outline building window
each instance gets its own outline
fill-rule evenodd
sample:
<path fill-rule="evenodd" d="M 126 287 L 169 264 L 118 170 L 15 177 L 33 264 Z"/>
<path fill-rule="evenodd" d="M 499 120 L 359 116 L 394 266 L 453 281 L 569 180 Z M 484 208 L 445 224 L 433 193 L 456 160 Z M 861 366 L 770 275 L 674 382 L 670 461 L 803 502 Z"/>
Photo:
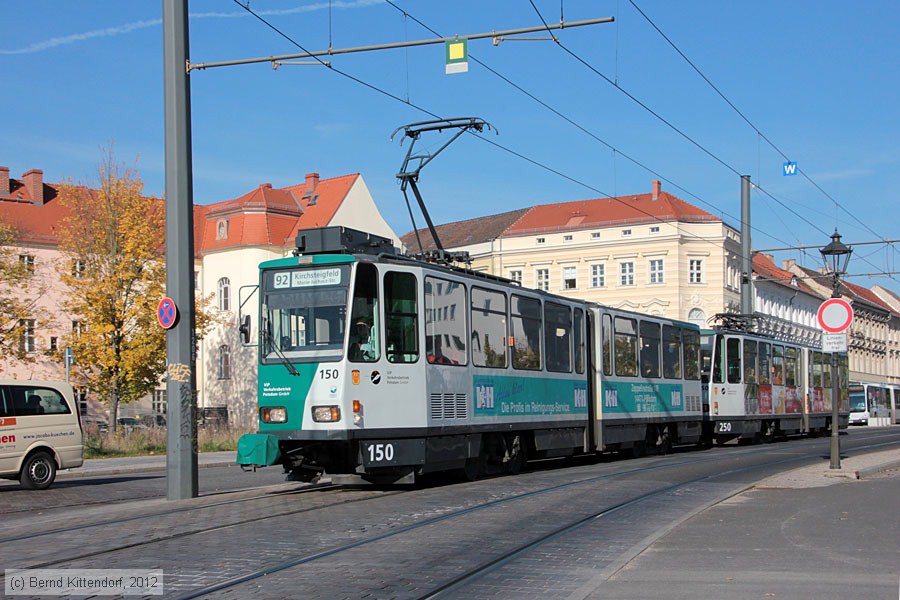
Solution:
<path fill-rule="evenodd" d="M 591 234 L 591 239 L 598 239 L 602 236 L 601 235 L 599 232 L 594 232 L 592 233 Z"/>
<path fill-rule="evenodd" d="M 82 388 L 74 388 L 74 393 L 75 399 L 78 405 L 78 414 L 82 417 L 87 416 L 88 412 L 87 392 L 86 388 L 80 387 Z"/>
<path fill-rule="evenodd" d="M 620 286 L 634 286 L 634 263 L 629 261 L 620 263 Z"/>
<path fill-rule="evenodd" d="M 20 350 L 23 352 L 34 352 L 35 348 L 34 328 L 35 324 L 35 319 L 19 319 L 19 326 L 22 328 L 20 336 Z"/>
<path fill-rule="evenodd" d="M 217 222 L 216 235 L 216 240 L 227 240 L 229 233 L 229 219 L 221 219 Z"/>
<path fill-rule="evenodd" d="M 217 363 L 218 368 L 217 373 L 218 379 L 222 380 L 231 378 L 231 364 L 230 347 L 227 345 L 222 345 L 218 348 Z"/>
<path fill-rule="evenodd" d="M 707 326 L 705 314 L 703 310 L 698 308 L 693 308 L 689 313 L 688 318 L 689 322 L 697 325 L 702 328 Z"/>
<path fill-rule="evenodd" d="M 72 276 L 77 279 L 82 278 L 86 267 L 84 262 L 80 260 L 74 260 L 72 264 Z"/>
<path fill-rule="evenodd" d="M 165 415 L 167 412 L 167 393 L 166 389 L 157 389 L 153 390 L 152 405 L 152 413 L 159 415 Z"/>
<path fill-rule="evenodd" d="M 545 291 L 549 291 L 549 269 L 538 269 L 536 272 L 536 285 L 537 289 Z"/>
<path fill-rule="evenodd" d="M 194 278 L 193 282 L 195 291 L 200 289 L 200 275 L 199 271 L 194 271 Z"/>
<path fill-rule="evenodd" d="M 225 311 L 230 310 L 230 280 L 226 277 L 218 279 L 218 309 L 221 311 Z"/>
<path fill-rule="evenodd" d="M 650 232 L 651 234 L 660 232 L 660 227 L 658 226 L 651 226 L 650 228 Z"/>
<path fill-rule="evenodd" d="M 572 241 L 574 236 L 566 234 L 568 235 L 564 235 L 564 241 L 567 242 Z"/>
<path fill-rule="evenodd" d="M 76 338 L 80 337 L 83 332 L 85 328 L 83 322 L 76 320 L 72 320 L 72 332 L 74 337 Z"/>
<path fill-rule="evenodd" d="M 596 288 L 601 287 L 605 287 L 605 265 L 601 264 L 591 265 L 591 286 Z"/>
<path fill-rule="evenodd" d="M 50 343 L 49 348 L 50 352 L 56 352 L 58 349 L 58 337 L 54 336 L 51 336 L 49 341 Z"/>
<path fill-rule="evenodd" d="M 702 259 L 691 259 L 689 262 L 689 282 L 692 284 L 698 284 L 702 283 Z"/>
<path fill-rule="evenodd" d="M 510 273 L 509 278 L 513 281 L 519 283 L 521 286 L 522 280 L 522 271 L 520 270 L 511 270 Z"/>
<path fill-rule="evenodd" d="M 653 284 L 664 283 L 664 265 L 662 259 L 654 259 L 649 261 L 650 283 Z"/>
<path fill-rule="evenodd" d="M 576 289 L 577 285 L 577 267 L 573 266 L 567 266 L 563 268 L 563 284 L 564 289 Z"/>
<path fill-rule="evenodd" d="M 30 274 L 33 274 L 35 269 L 35 257 L 32 255 L 26 255 L 22 254 L 24 255 L 19 255 L 19 260 L 20 264 L 25 271 Z"/>
<path fill-rule="evenodd" d="M 538 237 L 540 238 L 536 238 L 536 243 L 539 244 L 544 244 L 546 240 L 542 237 Z"/>
<path fill-rule="evenodd" d="M 622 232 L 622 236 L 631 236 L 632 234 L 632 230 L 630 229 L 623 229 Z"/>

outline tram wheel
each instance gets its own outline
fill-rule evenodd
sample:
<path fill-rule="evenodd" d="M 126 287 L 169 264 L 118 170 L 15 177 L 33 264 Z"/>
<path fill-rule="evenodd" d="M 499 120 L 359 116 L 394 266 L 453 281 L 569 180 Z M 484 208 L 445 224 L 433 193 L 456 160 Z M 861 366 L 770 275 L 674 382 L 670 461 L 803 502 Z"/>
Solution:
<path fill-rule="evenodd" d="M 522 443 L 521 436 L 517 435 L 506 437 L 507 453 L 507 460 L 505 466 L 505 471 L 510 474 L 518 474 L 521 470 L 525 461 L 525 449 Z"/>

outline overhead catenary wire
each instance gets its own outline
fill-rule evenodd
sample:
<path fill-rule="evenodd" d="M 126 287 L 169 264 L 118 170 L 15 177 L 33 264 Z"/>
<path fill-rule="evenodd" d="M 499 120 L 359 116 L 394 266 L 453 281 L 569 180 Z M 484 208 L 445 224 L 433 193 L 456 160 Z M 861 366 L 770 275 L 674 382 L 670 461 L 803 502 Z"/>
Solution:
<path fill-rule="evenodd" d="M 741 173 L 735 168 L 726 162 L 713 152 L 701 144 L 650 107 L 604 74 L 591 64 L 569 48 L 556 38 L 557 46 L 577 61 L 601 78 L 660 121 L 731 172 L 740 177 Z M 829 233 L 799 213 L 768 191 L 760 186 L 754 186 L 761 192 L 773 200 L 799 219 L 828 237 Z M 539 10 L 532 0 L 528 0 L 546 28 L 546 23 Z M 877 269 L 878 266 L 864 258 L 864 262 Z"/>
<path fill-rule="evenodd" d="M 635 9 L 653 28 L 724 101 L 757 133 L 758 137 L 764 140 L 786 161 L 791 162 L 790 157 L 756 126 L 685 54 L 656 24 L 633 0 L 627 0 Z M 880 235 L 846 208 L 822 188 L 804 171 L 798 165 L 798 172 L 825 196 L 867 230 L 884 241 L 885 237 Z"/>

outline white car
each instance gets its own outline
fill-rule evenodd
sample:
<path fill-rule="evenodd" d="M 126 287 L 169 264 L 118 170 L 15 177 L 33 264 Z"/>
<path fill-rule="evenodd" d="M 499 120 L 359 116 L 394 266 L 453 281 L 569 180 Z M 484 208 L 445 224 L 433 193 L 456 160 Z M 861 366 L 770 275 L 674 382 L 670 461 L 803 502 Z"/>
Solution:
<path fill-rule="evenodd" d="M 82 430 L 72 387 L 65 382 L 45 381 L 0 380 L 0 478 L 17 479 L 25 489 L 46 489 L 54 482 L 57 470 L 79 467 L 83 464 Z"/>

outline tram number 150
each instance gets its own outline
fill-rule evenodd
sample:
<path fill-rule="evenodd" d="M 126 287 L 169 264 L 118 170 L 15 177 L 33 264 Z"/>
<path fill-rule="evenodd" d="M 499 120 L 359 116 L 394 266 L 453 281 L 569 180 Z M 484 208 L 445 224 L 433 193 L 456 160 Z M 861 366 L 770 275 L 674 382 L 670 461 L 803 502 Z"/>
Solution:
<path fill-rule="evenodd" d="M 394 448 L 393 444 L 387 443 L 384 444 L 380 443 L 373 443 L 368 446 L 369 463 L 386 462 L 391 462 L 394 458 Z"/>

